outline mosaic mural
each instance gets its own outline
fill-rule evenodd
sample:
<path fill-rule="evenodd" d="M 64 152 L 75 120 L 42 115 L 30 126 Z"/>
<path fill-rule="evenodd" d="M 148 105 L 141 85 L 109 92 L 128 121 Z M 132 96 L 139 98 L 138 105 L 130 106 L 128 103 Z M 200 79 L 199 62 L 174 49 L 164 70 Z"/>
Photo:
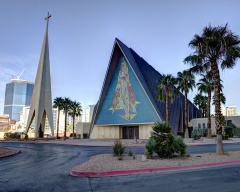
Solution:
<path fill-rule="evenodd" d="M 118 79 L 113 98 L 112 107 L 108 110 L 112 110 L 112 112 L 113 114 L 115 110 L 121 110 L 125 113 L 124 114 L 120 114 L 121 117 L 127 120 L 131 120 L 132 119 L 136 116 L 137 112 L 136 107 L 137 104 L 141 104 L 137 101 L 136 101 L 134 92 L 133 91 L 133 86 L 130 81 L 128 70 L 124 57 L 123 56 L 121 63 L 120 70 L 118 74 Z"/>

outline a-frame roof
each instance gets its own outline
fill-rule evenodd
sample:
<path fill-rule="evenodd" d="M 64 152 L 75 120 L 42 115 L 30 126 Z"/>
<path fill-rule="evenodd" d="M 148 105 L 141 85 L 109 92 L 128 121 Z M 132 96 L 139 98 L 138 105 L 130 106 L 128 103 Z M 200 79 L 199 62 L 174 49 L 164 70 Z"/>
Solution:
<path fill-rule="evenodd" d="M 163 76 L 157 71 L 142 58 L 136 53 L 133 49 L 129 48 L 118 39 L 116 37 L 114 44 L 108 67 L 102 89 L 97 105 L 96 105 L 93 113 L 92 122 L 90 133 L 95 123 L 103 103 L 105 97 L 117 66 L 119 58 L 123 55 L 126 59 L 134 72 L 151 103 L 154 109 L 158 115 L 160 120 L 164 121 L 166 116 L 165 106 L 165 102 L 157 101 L 157 94 L 155 90 L 157 84 L 157 80 Z M 180 96 L 176 96 L 170 107 L 170 118 L 171 116 L 170 122 L 175 132 L 177 131 L 179 124 L 179 119 L 180 117 L 184 118 L 183 106 L 184 102 L 184 98 L 181 93 Z M 189 112 L 191 113 L 189 119 L 190 119 L 197 114 L 197 109 L 189 100 Z"/>

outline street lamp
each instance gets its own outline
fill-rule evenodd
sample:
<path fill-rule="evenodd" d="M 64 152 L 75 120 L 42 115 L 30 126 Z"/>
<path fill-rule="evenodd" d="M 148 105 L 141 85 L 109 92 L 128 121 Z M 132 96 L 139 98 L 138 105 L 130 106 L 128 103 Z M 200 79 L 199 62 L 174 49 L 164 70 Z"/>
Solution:
<path fill-rule="evenodd" d="M 226 107 L 226 127 L 227 125 L 227 113 L 228 107 Z"/>

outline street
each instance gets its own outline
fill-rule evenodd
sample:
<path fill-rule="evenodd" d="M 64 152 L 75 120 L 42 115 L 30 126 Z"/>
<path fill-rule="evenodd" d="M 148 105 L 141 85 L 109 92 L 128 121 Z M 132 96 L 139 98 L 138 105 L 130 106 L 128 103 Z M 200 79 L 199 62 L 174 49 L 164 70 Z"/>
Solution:
<path fill-rule="evenodd" d="M 48 144 L 5 143 L 3 141 L 0 146 L 8 147 L 17 149 L 23 152 L 18 155 L 6 158 L 0 159 L 0 191 L 68 191 L 128 191 L 203 191 L 239 191 L 240 187 L 239 183 L 240 177 L 240 165 L 233 165 L 229 166 L 180 171 L 134 175 L 102 178 L 85 178 L 73 177 L 69 175 L 70 168 L 88 160 L 91 156 L 102 153 L 111 153 L 111 147 L 93 147 L 75 146 Z M 202 146 L 194 146 L 188 147 L 188 152 L 193 153 L 215 152 L 215 145 L 204 145 Z M 224 148 L 226 152 L 232 150 L 240 150 L 240 144 L 224 144 Z M 144 148 L 133 148 L 134 153 L 144 154 Z"/>

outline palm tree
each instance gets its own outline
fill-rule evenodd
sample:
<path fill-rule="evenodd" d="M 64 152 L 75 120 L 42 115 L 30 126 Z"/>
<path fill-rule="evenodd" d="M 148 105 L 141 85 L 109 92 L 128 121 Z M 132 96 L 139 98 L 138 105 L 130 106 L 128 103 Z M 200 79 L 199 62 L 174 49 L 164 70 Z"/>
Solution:
<path fill-rule="evenodd" d="M 194 104 L 197 106 L 198 106 L 199 117 L 205 117 L 206 115 L 207 101 L 207 97 L 202 95 L 203 94 L 198 93 L 198 95 L 197 93 L 193 99 Z"/>
<path fill-rule="evenodd" d="M 64 110 L 65 118 L 64 133 L 64 140 L 66 140 L 66 134 L 67 120 L 67 115 L 69 111 L 71 102 L 70 98 L 65 97 L 63 100 L 62 109 Z"/>
<path fill-rule="evenodd" d="M 220 96 L 220 100 L 221 104 L 225 105 L 226 103 L 226 99 L 223 93 L 221 91 Z M 215 105 L 215 97 L 213 94 L 213 105 Z"/>
<path fill-rule="evenodd" d="M 159 78 L 157 87 L 156 88 L 157 93 L 158 92 L 157 98 L 161 101 L 165 101 L 166 107 L 166 122 L 170 123 L 170 113 L 169 100 L 173 101 L 174 99 L 174 93 L 176 93 L 176 89 L 175 87 L 176 81 L 174 77 L 170 74 L 164 75 L 163 73 L 162 77 Z"/>
<path fill-rule="evenodd" d="M 222 127 L 220 119 L 221 114 L 220 99 L 220 81 L 219 64 L 222 69 L 232 68 L 236 65 L 236 61 L 240 56 L 240 38 L 231 31 L 226 24 L 224 27 L 220 26 L 216 27 L 213 27 L 210 25 L 204 28 L 201 36 L 196 34 L 192 40 L 190 41 L 189 46 L 194 49 L 194 53 L 189 56 L 185 58 L 184 62 L 189 64 L 195 67 L 198 72 L 211 71 L 214 83 L 215 108 L 215 117 L 217 137 L 217 145 L 216 154 L 224 154 L 223 146 L 222 141 Z"/>
<path fill-rule="evenodd" d="M 183 72 L 178 72 L 177 75 L 177 88 L 183 92 L 184 94 L 185 102 L 185 138 L 189 138 L 188 123 L 188 101 L 187 96 L 189 92 L 190 88 L 192 90 L 195 85 L 195 79 L 192 73 L 188 70 L 184 70 Z"/>
<path fill-rule="evenodd" d="M 74 139 L 74 131 L 75 121 L 75 117 L 83 115 L 82 114 L 82 108 L 80 103 L 76 101 L 72 101 L 70 105 L 70 110 L 69 114 L 72 118 L 73 120 L 73 124 L 72 135 Z"/>
<path fill-rule="evenodd" d="M 54 105 L 53 106 L 54 108 L 58 108 L 58 112 L 57 127 L 57 139 L 59 139 L 59 120 L 60 112 L 63 108 L 62 109 L 63 102 L 63 98 L 61 97 L 56 97 L 54 100 Z"/>
<path fill-rule="evenodd" d="M 209 72 L 208 71 L 205 75 L 201 74 L 202 77 L 197 84 L 198 88 L 201 94 L 203 92 L 207 94 L 208 98 L 207 103 L 207 116 L 208 120 L 207 124 L 208 132 L 207 137 L 210 138 L 212 137 L 211 132 L 211 94 L 214 89 L 214 84 L 211 73 Z"/>

